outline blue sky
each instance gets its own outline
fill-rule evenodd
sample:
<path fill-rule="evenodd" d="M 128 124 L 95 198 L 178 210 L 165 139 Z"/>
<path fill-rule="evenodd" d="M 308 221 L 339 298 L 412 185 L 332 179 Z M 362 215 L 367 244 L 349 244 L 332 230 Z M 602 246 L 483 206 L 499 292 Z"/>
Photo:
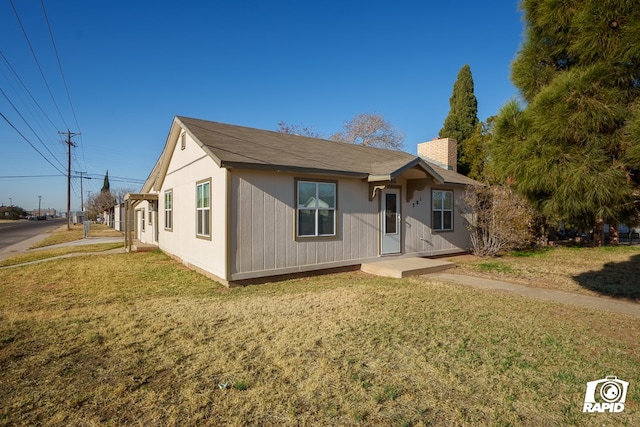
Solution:
<path fill-rule="evenodd" d="M 172 1 L 0 0 L 0 111 L 6 119 L 0 118 L 0 204 L 36 209 L 41 195 L 41 206 L 66 211 L 66 149 L 59 131 L 81 132 L 72 151 L 72 171 L 85 172 L 94 179 L 83 179 L 83 192 L 99 192 L 108 169 L 112 188 L 140 189 L 164 146 L 173 117 L 179 115 L 272 130 L 281 122 L 310 126 L 327 136 L 338 131 L 346 120 L 360 113 L 378 113 L 405 134 L 405 151 L 415 154 L 416 144 L 436 137 L 449 110 L 449 100 L 458 71 L 465 63 L 471 66 L 481 121 L 496 113 L 502 105 L 519 94 L 509 80 L 510 65 L 522 41 L 524 27 L 516 0 L 438 2 L 393 0 L 389 1 Z M 72 179 L 71 209 L 80 208 L 80 179 Z M 41 3 L 43 3 L 58 53 L 57 59 Z M 50 160 L 45 160 L 28 142 Z"/>

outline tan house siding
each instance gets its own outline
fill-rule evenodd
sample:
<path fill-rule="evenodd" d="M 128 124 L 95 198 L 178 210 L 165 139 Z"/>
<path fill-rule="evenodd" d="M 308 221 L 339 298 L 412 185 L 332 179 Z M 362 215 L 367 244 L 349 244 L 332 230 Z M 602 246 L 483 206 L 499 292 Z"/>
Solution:
<path fill-rule="evenodd" d="M 346 179 L 338 180 L 337 193 L 336 238 L 326 240 L 295 238 L 295 178 L 315 179 L 286 173 L 271 173 L 243 170 L 232 170 L 230 202 L 236 207 L 231 219 L 232 240 L 231 245 L 232 262 L 231 275 L 259 272 L 276 274 L 295 271 L 303 271 L 316 267 L 378 256 L 378 204 L 368 201 L 367 192 L 368 185 L 360 180 Z"/>

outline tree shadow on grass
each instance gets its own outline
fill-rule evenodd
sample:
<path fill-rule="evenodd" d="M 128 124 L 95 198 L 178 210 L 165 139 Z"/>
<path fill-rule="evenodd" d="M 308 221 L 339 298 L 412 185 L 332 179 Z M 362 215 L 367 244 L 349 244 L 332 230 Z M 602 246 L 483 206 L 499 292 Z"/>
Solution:
<path fill-rule="evenodd" d="M 600 270 L 585 272 L 572 277 L 578 282 L 577 283 L 585 288 L 607 296 L 630 299 L 640 302 L 640 255 L 633 255 L 628 261 L 620 262 L 610 262 L 605 264 Z"/>

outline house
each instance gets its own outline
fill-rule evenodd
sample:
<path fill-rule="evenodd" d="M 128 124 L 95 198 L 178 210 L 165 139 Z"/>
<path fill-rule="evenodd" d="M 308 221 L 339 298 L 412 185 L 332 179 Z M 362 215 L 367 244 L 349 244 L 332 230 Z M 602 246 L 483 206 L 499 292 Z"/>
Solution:
<path fill-rule="evenodd" d="M 131 246 L 133 237 L 143 243 L 156 245 L 163 251 L 226 285 L 263 277 L 357 265 L 384 257 L 434 256 L 467 251 L 469 236 L 462 219 L 461 198 L 465 186 L 476 182 L 455 172 L 456 141 L 446 139 L 420 144 L 418 150 L 427 160 L 404 152 L 386 150 L 183 117 L 175 117 L 162 152 L 140 193 L 126 195 L 125 200 L 125 244 Z"/>

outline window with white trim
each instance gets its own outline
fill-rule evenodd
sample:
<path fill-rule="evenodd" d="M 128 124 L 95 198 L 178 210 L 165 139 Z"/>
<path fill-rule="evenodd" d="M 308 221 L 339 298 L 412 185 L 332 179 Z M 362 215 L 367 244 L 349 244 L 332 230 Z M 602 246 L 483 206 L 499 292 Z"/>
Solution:
<path fill-rule="evenodd" d="M 453 230 L 453 191 L 441 190 L 432 190 L 432 229 L 435 231 L 449 231 Z"/>
<path fill-rule="evenodd" d="M 172 190 L 167 190 L 164 194 L 164 229 L 172 229 L 173 219 L 173 214 L 172 205 L 173 203 Z"/>
<path fill-rule="evenodd" d="M 196 211 L 197 222 L 196 229 L 196 235 L 203 237 L 210 237 L 211 233 L 210 229 L 211 215 L 211 181 L 204 181 L 197 184 L 196 189 L 197 194 Z"/>
<path fill-rule="evenodd" d="M 297 183 L 296 197 L 297 195 L 296 229 L 297 237 L 312 237 L 335 236 L 336 232 L 336 183 L 304 181 L 299 180 Z"/>

